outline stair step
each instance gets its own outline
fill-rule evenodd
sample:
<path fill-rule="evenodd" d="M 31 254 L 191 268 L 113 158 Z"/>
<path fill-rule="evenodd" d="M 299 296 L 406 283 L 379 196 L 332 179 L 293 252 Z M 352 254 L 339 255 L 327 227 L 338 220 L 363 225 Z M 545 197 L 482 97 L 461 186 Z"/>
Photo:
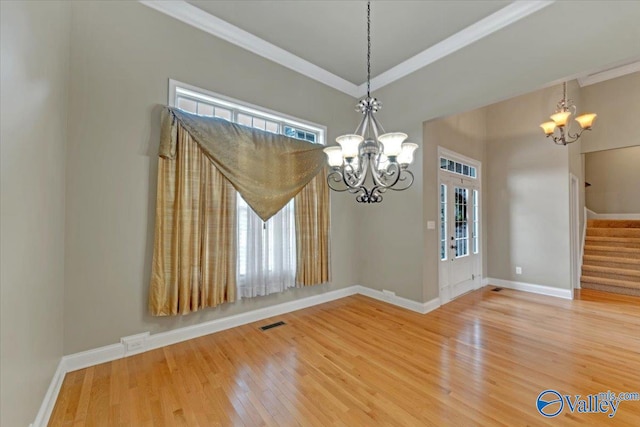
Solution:
<path fill-rule="evenodd" d="M 581 278 L 581 287 L 589 287 L 584 285 L 591 283 L 595 284 L 613 286 L 635 289 L 640 289 L 640 281 L 637 282 L 617 279 L 605 278 L 601 277 L 587 276 L 583 275 Z"/>
<path fill-rule="evenodd" d="M 610 228 L 640 228 L 640 220 L 625 220 L 603 219 L 591 219 L 587 221 L 587 227 Z"/>
<path fill-rule="evenodd" d="M 619 258 L 600 255 L 595 255 L 585 254 L 583 257 L 583 266 L 600 266 L 613 268 L 630 269 L 636 270 L 640 271 L 640 259 L 626 258 Z"/>
<path fill-rule="evenodd" d="M 587 236 L 614 237 L 623 237 L 640 238 L 640 228 L 615 228 L 593 227 L 587 227 Z"/>
<path fill-rule="evenodd" d="M 640 238 L 628 237 L 617 237 L 595 236 L 586 236 L 585 241 L 585 246 L 591 246 L 589 245 L 598 246 L 621 247 L 636 248 L 640 248 Z"/>
<path fill-rule="evenodd" d="M 640 259 L 640 248 L 615 247 L 607 246 L 603 246 L 585 245 L 584 252 L 585 254 L 594 255 L 603 255 L 611 257 L 615 257 L 636 259 Z"/>
<path fill-rule="evenodd" d="M 582 283 L 581 287 L 584 289 L 591 289 L 601 291 L 633 296 L 640 296 L 640 289 L 629 288 L 623 287 L 614 286 L 589 283 Z"/>
<path fill-rule="evenodd" d="M 582 275 L 593 277 L 601 277 L 622 280 L 631 281 L 640 283 L 640 270 L 625 269 L 610 267 L 587 265 L 583 265 L 582 271 Z"/>

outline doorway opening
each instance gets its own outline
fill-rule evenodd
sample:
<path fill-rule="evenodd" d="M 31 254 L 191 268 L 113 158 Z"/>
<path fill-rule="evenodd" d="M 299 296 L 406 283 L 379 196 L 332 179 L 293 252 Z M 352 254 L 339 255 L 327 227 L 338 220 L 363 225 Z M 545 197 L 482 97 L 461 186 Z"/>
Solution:
<path fill-rule="evenodd" d="M 481 185 L 481 162 L 439 147 L 438 151 L 439 183 L 439 203 L 440 211 L 438 223 L 439 227 L 439 288 L 441 304 L 444 304 L 466 293 L 481 287 L 482 281 L 482 253 L 481 206 L 482 202 Z"/>

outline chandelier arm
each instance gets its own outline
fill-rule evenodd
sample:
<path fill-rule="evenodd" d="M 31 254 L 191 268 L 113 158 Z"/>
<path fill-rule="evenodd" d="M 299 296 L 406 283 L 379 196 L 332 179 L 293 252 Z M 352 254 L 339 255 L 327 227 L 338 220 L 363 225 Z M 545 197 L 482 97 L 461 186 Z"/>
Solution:
<path fill-rule="evenodd" d="M 571 135 L 568 131 L 568 136 L 573 139 L 574 140 L 569 142 L 574 142 L 580 138 L 582 134 L 585 130 L 591 130 L 591 128 L 582 128 L 578 133 Z"/>
<path fill-rule="evenodd" d="M 391 188 L 396 185 L 400 178 L 401 166 L 396 162 L 392 162 L 387 168 L 386 170 L 381 171 L 378 173 L 373 173 L 373 178 L 375 182 L 378 186 L 386 189 Z M 390 183 L 386 183 L 386 178 L 390 178 L 395 176 L 394 180 Z"/>
<path fill-rule="evenodd" d="M 352 188 L 356 188 L 361 187 L 364 182 L 366 178 L 369 165 L 369 158 L 368 157 L 361 163 L 365 164 L 359 164 L 358 172 L 354 170 L 352 165 L 345 166 L 345 172 L 347 171 L 347 167 L 351 168 L 352 172 L 348 174 L 346 172 L 344 181 L 346 185 Z M 346 175 L 349 175 L 347 180 Z"/>
<path fill-rule="evenodd" d="M 369 123 L 370 117 L 369 119 L 369 114 L 365 113 L 360 123 L 356 129 L 354 133 L 363 137 L 364 138 L 368 125 L 369 127 Z"/>
<path fill-rule="evenodd" d="M 327 179 L 327 184 L 331 190 L 338 192 L 342 192 L 346 191 L 350 189 L 349 187 L 343 188 L 335 187 L 333 183 L 343 182 L 343 176 L 340 170 L 333 170 L 332 172 L 328 174 Z"/>
<path fill-rule="evenodd" d="M 345 166 L 343 170 L 342 176 L 343 178 L 343 183 L 348 187 L 352 188 L 356 188 L 358 187 L 357 183 L 358 179 L 358 177 L 357 173 L 353 171 L 353 168 L 351 171 L 347 170 L 347 166 Z"/>
<path fill-rule="evenodd" d="M 362 194 L 356 197 L 356 201 L 360 203 L 380 203 L 383 199 L 382 195 L 381 195 L 378 187 L 376 185 L 369 190 L 362 186 Z"/>
<path fill-rule="evenodd" d="M 407 184 L 403 186 L 397 188 L 394 186 L 389 188 L 392 190 L 397 191 L 402 191 L 406 190 L 411 187 L 413 183 L 415 178 L 413 173 L 410 170 L 402 168 L 400 173 L 399 180 L 399 182 L 403 182 L 409 179 Z"/>
<path fill-rule="evenodd" d="M 375 117 L 372 113 L 371 115 L 372 129 L 377 143 L 380 144 L 378 140 L 378 138 L 380 135 L 385 133 L 384 129 L 380 123 Z"/>

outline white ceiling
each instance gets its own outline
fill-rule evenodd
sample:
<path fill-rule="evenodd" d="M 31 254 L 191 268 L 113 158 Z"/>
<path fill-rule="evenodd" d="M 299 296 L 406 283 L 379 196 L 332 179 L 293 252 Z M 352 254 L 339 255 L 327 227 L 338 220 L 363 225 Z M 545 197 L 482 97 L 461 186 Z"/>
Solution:
<path fill-rule="evenodd" d="M 452 1 L 372 1 L 372 91 L 392 83 L 414 81 L 413 91 L 424 91 L 423 83 L 445 80 L 447 85 L 466 86 L 465 80 L 480 92 L 493 90 L 493 97 L 513 95 L 554 82 L 576 78 L 583 84 L 588 84 L 640 70 L 640 1 Z M 366 91 L 366 1 L 263 1 L 139 0 L 143 4 L 355 97 L 362 97 Z M 461 57 L 471 58 L 460 68 L 441 68 Z M 522 87 L 509 88 L 521 80 Z M 417 75 L 421 83 L 415 86 Z"/>
<path fill-rule="evenodd" d="M 362 1 L 204 1 L 188 0 L 192 5 L 296 55 L 356 85 L 366 82 L 366 2 Z M 376 1 L 371 4 L 372 60 L 372 78 L 499 10 L 510 3 L 509 1 Z"/>

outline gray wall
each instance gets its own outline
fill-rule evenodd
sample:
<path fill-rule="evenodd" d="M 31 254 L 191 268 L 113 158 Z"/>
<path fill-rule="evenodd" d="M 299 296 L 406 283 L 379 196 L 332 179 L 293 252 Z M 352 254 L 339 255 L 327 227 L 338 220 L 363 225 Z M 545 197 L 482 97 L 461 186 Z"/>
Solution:
<path fill-rule="evenodd" d="M 360 284 L 378 290 L 388 289 L 395 292 L 400 296 L 418 301 L 422 301 L 422 258 L 423 254 L 422 225 L 422 146 L 414 155 L 414 163 L 410 169 L 415 175 L 414 185 L 403 192 L 386 191 L 383 202 L 378 204 L 360 204 L 356 205 L 358 218 L 358 250 L 356 256 L 358 260 Z M 406 125 L 388 126 L 388 122 L 382 121 L 386 131 L 402 131 L 410 135 L 408 141 L 417 142 L 420 146 L 420 128 L 414 130 Z M 393 109 L 399 106 L 385 103 L 385 108 Z M 358 120 L 354 120 L 354 129 Z"/>
<path fill-rule="evenodd" d="M 638 126 L 638 113 L 640 109 L 640 71 L 631 74 L 591 85 L 583 87 L 581 91 L 582 105 L 579 105 L 579 113 L 593 112 L 598 114 L 592 130 L 585 135 L 581 151 L 585 153 L 616 148 L 627 147 L 640 144 L 640 126 Z"/>
<path fill-rule="evenodd" d="M 487 108 L 483 108 L 441 119 L 432 120 L 424 123 L 423 130 L 423 144 L 425 156 L 425 169 L 437 180 L 439 169 L 439 161 L 437 157 L 437 150 L 439 146 L 482 162 L 481 179 L 485 175 L 487 166 L 486 158 L 487 118 Z M 488 257 L 487 248 L 487 237 L 485 231 L 487 227 L 487 216 L 484 211 L 487 190 L 486 179 L 482 179 L 481 204 L 483 211 L 481 215 L 482 221 L 480 238 L 482 243 L 483 265 L 483 270 L 486 274 Z M 426 300 L 437 297 L 438 286 L 425 289 Z M 439 260 L 439 244 L 428 248 L 429 256 Z M 438 240 L 438 230 L 425 230 L 434 235 Z M 437 260 L 437 269 L 442 264 Z"/>
<path fill-rule="evenodd" d="M 586 191 L 586 206 L 593 211 L 600 214 L 640 214 L 640 145 L 637 146 L 589 153 L 585 154 L 585 165 L 586 179 L 591 185 Z M 640 108 L 635 112 L 640 114 Z"/>
<path fill-rule="evenodd" d="M 505 28 L 474 43 L 472 49 L 462 49 L 379 90 L 374 90 L 374 96 L 382 100 L 384 107 L 378 116 L 387 130 L 402 130 L 415 141 L 423 141 L 422 122 L 471 110 L 541 88 L 551 82 L 582 74 L 587 70 L 596 70 L 614 62 L 637 55 L 637 4 L 633 2 L 616 2 L 616 25 L 611 25 L 611 2 L 557 2 L 512 26 Z M 407 298 L 429 300 L 438 295 L 438 238 L 436 230 L 427 230 L 426 221 L 437 220 L 438 211 L 437 172 L 434 161 L 435 154 L 421 145 L 422 163 L 415 166 L 421 170 L 422 182 L 415 185 L 415 190 L 389 195 L 386 203 L 362 212 L 359 222 L 361 247 L 360 258 L 362 283 L 373 288 L 392 290 Z M 570 45 L 574 43 L 589 47 L 590 53 L 566 59 L 566 46 L 556 42 L 557 30 L 563 27 L 563 40 Z M 533 118 L 534 127 L 546 118 L 558 99 L 555 93 Z M 576 7 L 583 16 L 589 16 L 590 26 L 586 32 L 583 22 L 575 19 Z M 540 62 L 553 63 L 554 67 L 540 67 Z M 557 153 L 546 146 L 544 154 Z M 621 27 L 627 29 L 621 39 L 619 31 Z M 568 212 L 565 208 L 564 223 L 568 222 Z M 563 158 L 566 179 L 567 158 Z M 628 10 L 624 15 L 617 15 L 621 9 Z M 557 277 L 548 283 L 558 283 Z M 568 206 L 566 198 L 562 205 Z"/>
<path fill-rule="evenodd" d="M 487 107 L 487 151 L 488 167 L 485 176 L 489 190 L 485 206 L 487 220 L 488 251 L 488 277 L 517 281 L 568 289 L 570 282 L 569 213 L 569 150 L 565 147 L 557 146 L 545 138 L 537 123 L 543 121 L 558 100 L 559 88 L 554 86 Z M 515 266 L 522 266 L 522 275 L 515 275 Z"/>
<path fill-rule="evenodd" d="M 2 2 L 0 6 L 1 26 L 1 137 L 0 156 L 1 160 L 0 219 L 1 248 L 0 264 L 1 286 L 0 333 L 1 375 L 0 426 L 25 426 L 33 422 L 63 351 L 63 339 L 65 158 L 69 54 L 70 44 L 70 4 L 59 2 Z"/>
<path fill-rule="evenodd" d="M 157 166 L 159 105 L 166 105 L 168 79 L 172 78 L 277 111 L 328 126 L 328 138 L 330 142 L 339 134 L 353 131 L 358 116 L 353 110 L 354 100 L 321 84 L 139 4 L 131 2 L 75 2 L 73 6 L 69 140 L 67 156 L 67 233 L 65 263 L 66 271 L 64 353 L 68 354 L 118 342 L 120 337 L 145 331 L 157 332 L 201 322 L 358 283 L 356 265 L 351 261 L 356 241 L 355 202 L 344 194 L 332 194 L 332 283 L 224 305 L 184 317 L 156 318 L 147 315 L 147 296 L 152 252 Z"/>

